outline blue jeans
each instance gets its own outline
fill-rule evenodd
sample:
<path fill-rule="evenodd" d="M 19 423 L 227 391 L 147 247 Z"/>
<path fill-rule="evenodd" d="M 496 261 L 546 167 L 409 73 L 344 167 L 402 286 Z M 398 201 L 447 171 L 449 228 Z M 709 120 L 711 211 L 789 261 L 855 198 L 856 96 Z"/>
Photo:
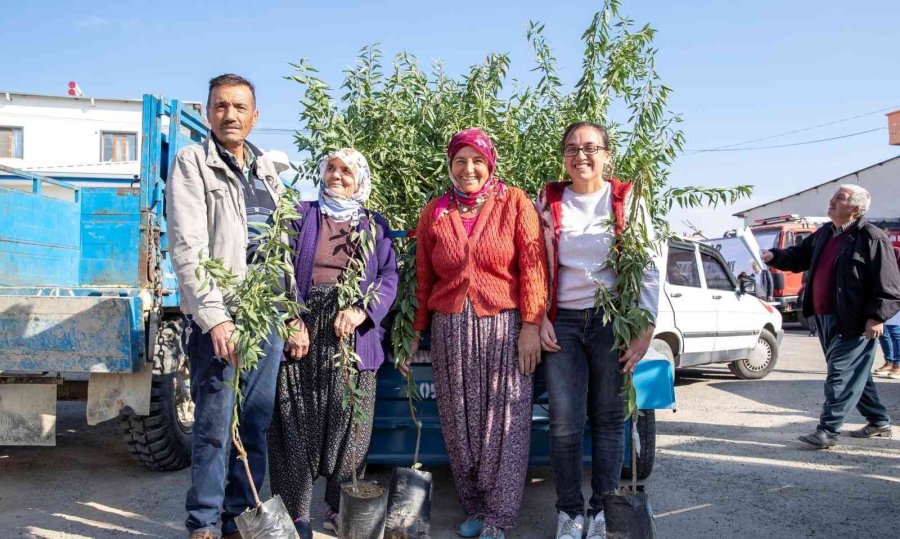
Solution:
<path fill-rule="evenodd" d="M 624 408 L 624 377 L 621 370 L 618 351 L 613 349 L 614 339 L 611 325 L 603 325 L 601 313 L 594 310 L 571 310 L 559 309 L 554 324 L 554 328 L 561 351 L 546 354 L 545 368 L 550 410 L 550 458 L 555 480 L 557 499 L 556 509 L 573 516 L 584 512 L 584 501 L 581 490 L 583 468 L 582 451 L 582 438 L 586 417 L 590 420 L 592 455 L 590 513 L 602 511 L 601 494 L 618 489 L 623 462 L 625 413 Z"/>
<path fill-rule="evenodd" d="M 838 332 L 834 315 L 816 315 L 820 342 L 825 353 L 827 368 L 827 375 L 824 388 L 825 400 L 817 428 L 834 435 L 838 434 L 850 409 L 855 406 L 859 412 L 870 424 L 879 426 L 888 425 L 890 420 L 886 409 L 880 402 L 871 371 L 875 356 L 875 341 L 864 336 L 850 337 L 841 336 Z"/>
<path fill-rule="evenodd" d="M 190 360 L 191 376 L 191 395 L 195 406 L 192 448 L 192 485 L 187 494 L 185 507 L 188 513 L 186 524 L 188 531 L 207 530 L 215 531 L 221 522 L 223 535 L 236 531 L 235 517 L 255 504 L 243 464 L 236 459 L 237 454 L 231 442 L 230 427 L 235 397 L 233 389 L 227 385 L 233 381 L 235 370 L 232 365 L 214 356 L 211 335 L 202 333 L 197 324 L 192 324 L 186 348 Z M 267 463 L 266 431 L 273 415 L 276 380 L 284 345 L 278 336 L 274 334 L 264 346 L 264 356 L 260 360 L 257 368 L 242 378 L 241 386 L 244 397 L 240 414 L 239 433 L 248 456 L 252 476 L 257 489 L 262 489 Z"/>
<path fill-rule="evenodd" d="M 880 338 L 880 342 L 886 361 L 892 362 L 895 365 L 900 365 L 900 325 L 885 325 L 883 334 Z"/>

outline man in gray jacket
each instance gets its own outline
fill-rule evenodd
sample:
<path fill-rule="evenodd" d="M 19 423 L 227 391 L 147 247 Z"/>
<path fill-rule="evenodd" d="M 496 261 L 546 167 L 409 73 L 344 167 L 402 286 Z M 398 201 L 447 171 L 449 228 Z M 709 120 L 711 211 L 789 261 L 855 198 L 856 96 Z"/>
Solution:
<path fill-rule="evenodd" d="M 256 225 L 266 222 L 275 209 L 283 188 L 273 163 L 245 139 L 258 119 L 254 86 L 243 77 L 227 73 L 210 80 L 207 110 L 211 134 L 205 142 L 182 149 L 176 156 L 166 190 L 166 207 L 172 262 L 179 284 L 182 310 L 191 320 L 187 346 L 191 370 L 191 393 L 195 405 L 192 450 L 192 484 L 186 498 L 186 526 L 192 539 L 217 539 L 220 530 L 226 539 L 240 538 L 233 518 L 255 503 L 245 473 L 231 444 L 229 429 L 235 393 L 228 385 L 240 360 L 230 338 L 235 329 L 233 294 L 210 283 L 205 285 L 195 275 L 202 256 L 221 259 L 240 279 L 246 275 L 248 263 L 256 248 Z M 240 414 L 240 432 L 255 484 L 261 488 L 266 469 L 266 432 L 272 416 L 276 378 L 284 344 L 276 335 L 270 337 L 258 366 L 242 379 L 243 402 Z"/>

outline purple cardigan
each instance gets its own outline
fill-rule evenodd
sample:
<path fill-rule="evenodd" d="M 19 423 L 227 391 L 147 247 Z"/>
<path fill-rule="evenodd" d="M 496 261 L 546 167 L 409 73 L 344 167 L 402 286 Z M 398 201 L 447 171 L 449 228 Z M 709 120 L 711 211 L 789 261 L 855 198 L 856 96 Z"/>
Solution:
<path fill-rule="evenodd" d="M 384 360 L 384 351 L 382 347 L 384 332 L 381 323 L 388 313 L 396 295 L 398 280 L 395 252 L 389 234 L 389 226 L 383 217 L 376 212 L 367 211 L 368 218 L 363 216 L 361 226 L 368 227 L 371 219 L 376 226 L 376 239 L 375 250 L 366 262 L 366 275 L 361 287 L 364 291 L 373 283 L 377 283 L 377 300 L 371 302 L 366 310 L 368 317 L 356 330 L 356 341 L 355 348 L 361 359 L 359 366 L 360 370 L 377 370 Z M 298 204 L 297 210 L 303 217 L 290 224 L 293 233 L 289 244 L 294 252 L 294 265 L 298 300 L 307 301 L 312 282 L 312 272 L 319 236 L 321 214 L 318 201 L 305 201 Z"/>

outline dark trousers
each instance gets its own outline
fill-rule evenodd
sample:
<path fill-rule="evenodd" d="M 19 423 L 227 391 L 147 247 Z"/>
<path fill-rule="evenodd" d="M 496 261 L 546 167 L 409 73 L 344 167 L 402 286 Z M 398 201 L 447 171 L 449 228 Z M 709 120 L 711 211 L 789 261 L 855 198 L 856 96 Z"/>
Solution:
<path fill-rule="evenodd" d="M 889 424 L 890 420 L 886 409 L 880 402 L 871 371 L 875 356 L 876 340 L 863 337 L 844 337 L 838 333 L 835 316 L 831 315 L 816 315 L 816 321 L 819 332 L 819 339 L 824 351 L 827 365 L 827 375 L 824 388 L 825 400 L 817 429 L 837 435 L 851 408 L 855 406 L 861 415 L 871 424 L 880 426 Z"/>
<path fill-rule="evenodd" d="M 186 499 L 187 520 L 186 527 L 191 532 L 198 530 L 215 530 L 221 522 L 223 534 L 236 531 L 235 517 L 255 504 L 243 464 L 237 460 L 237 454 L 231 442 L 230 430 L 235 394 L 228 384 L 233 381 L 235 370 L 231 364 L 214 356 L 210 334 L 203 334 L 197 324 L 192 324 L 186 348 L 190 360 L 191 374 L 191 394 L 195 406 L 192 448 L 191 486 Z M 263 343 L 264 355 L 260 360 L 257 368 L 243 377 L 241 383 L 243 398 L 240 414 L 239 433 L 248 456 L 249 466 L 257 489 L 261 489 L 265 477 L 267 452 L 266 432 L 273 414 L 276 378 L 283 351 L 283 342 L 277 335 L 269 336 L 269 344 Z"/>
<path fill-rule="evenodd" d="M 624 380 L 618 360 L 619 354 L 613 347 L 614 339 L 611 325 L 603 325 L 602 313 L 592 310 L 560 310 L 553 325 L 561 351 L 546 354 L 545 368 L 550 409 L 550 458 L 555 480 L 557 499 L 556 509 L 574 516 L 584 511 L 584 501 L 581 490 L 583 468 L 582 453 L 582 438 L 586 417 L 590 420 L 592 455 L 590 513 L 602 511 L 601 494 L 618 488 L 623 463 L 624 441 Z"/>

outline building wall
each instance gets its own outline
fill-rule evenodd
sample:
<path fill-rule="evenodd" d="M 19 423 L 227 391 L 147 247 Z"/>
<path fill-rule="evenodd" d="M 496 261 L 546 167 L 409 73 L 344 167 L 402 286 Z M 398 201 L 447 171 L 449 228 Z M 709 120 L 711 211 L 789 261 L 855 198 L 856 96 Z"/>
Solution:
<path fill-rule="evenodd" d="M 875 166 L 845 176 L 812 189 L 804 191 L 750 210 L 738 213 L 737 217 L 743 217 L 745 226 L 752 226 L 757 219 L 792 214 L 809 217 L 826 215 L 828 201 L 841 184 L 857 184 L 868 190 L 872 196 L 872 203 L 867 216 L 872 219 L 891 219 L 900 217 L 900 156 Z"/>
<path fill-rule="evenodd" d="M 0 92 L 0 126 L 23 127 L 23 159 L 0 158 L 0 164 L 28 170 L 51 176 L 55 174 L 62 175 L 131 176 L 139 173 L 141 122 L 142 102 L 134 100 L 91 99 L 62 96 L 46 96 L 6 93 Z M 105 131 L 136 133 L 135 161 L 101 163 L 101 133 Z"/>

